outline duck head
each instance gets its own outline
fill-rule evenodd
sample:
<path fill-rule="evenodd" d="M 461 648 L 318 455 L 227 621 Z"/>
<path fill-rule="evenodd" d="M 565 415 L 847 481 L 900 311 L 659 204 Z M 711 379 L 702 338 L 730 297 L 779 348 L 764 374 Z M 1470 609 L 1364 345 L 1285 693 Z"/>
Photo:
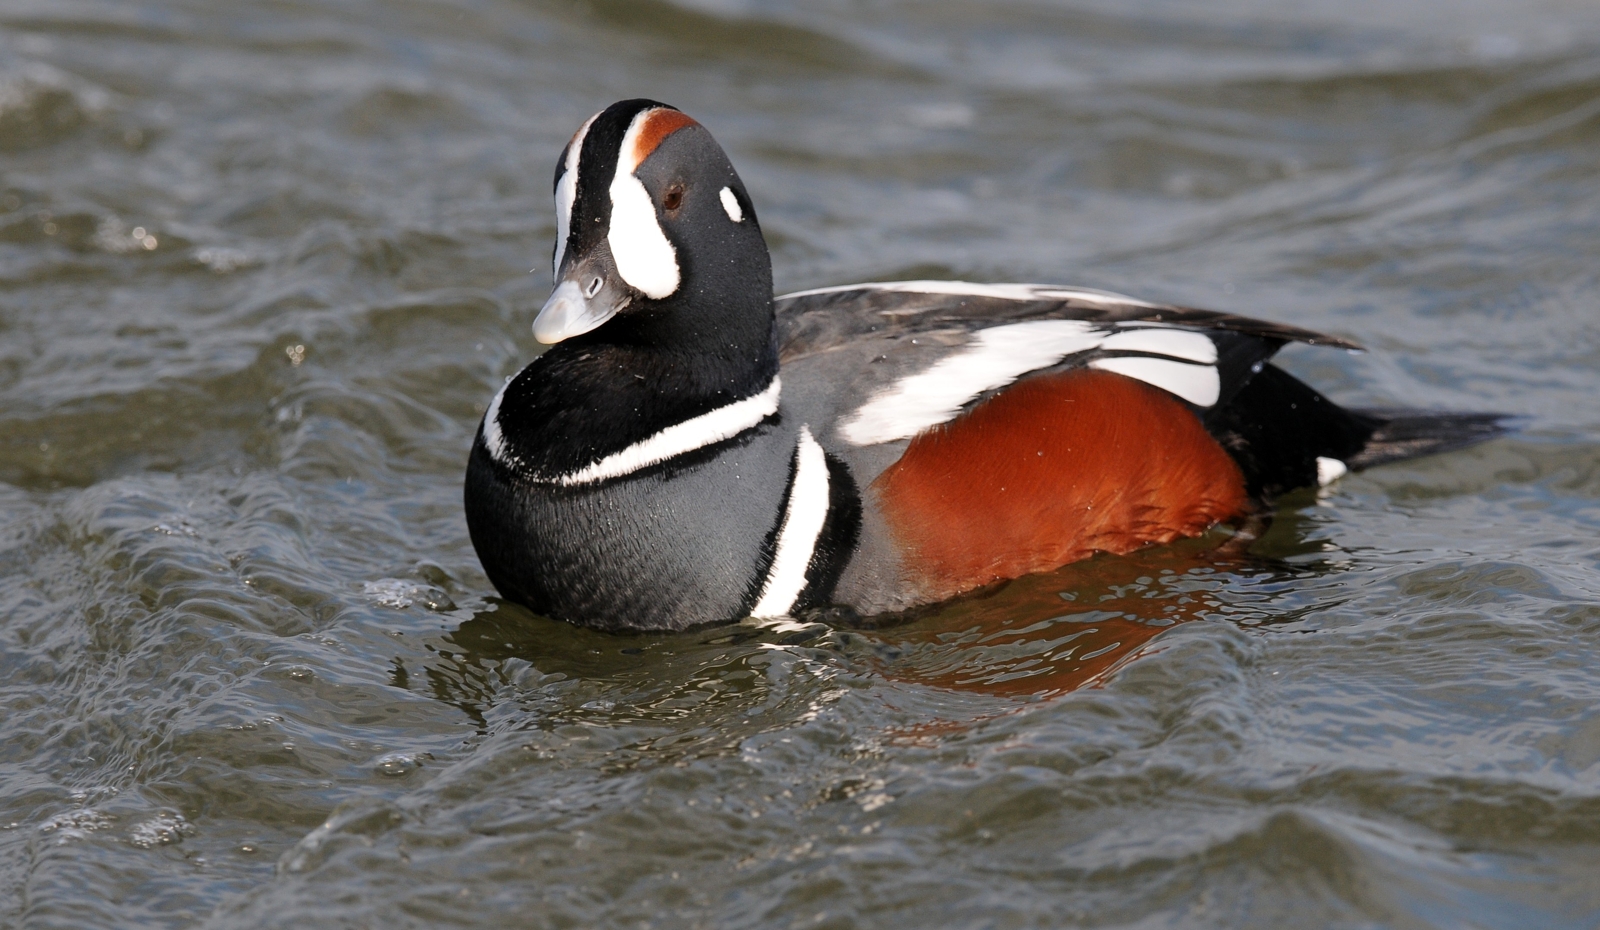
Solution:
<path fill-rule="evenodd" d="M 687 350 L 708 350 L 717 355 L 769 352 L 772 323 L 772 286 L 769 254 L 746 189 L 725 153 L 707 130 L 679 110 L 651 100 L 635 99 L 615 103 L 586 121 L 564 149 L 556 167 L 554 189 L 558 227 L 553 259 L 556 287 L 532 325 L 536 340 L 546 344 L 570 342 L 672 347 Z"/>

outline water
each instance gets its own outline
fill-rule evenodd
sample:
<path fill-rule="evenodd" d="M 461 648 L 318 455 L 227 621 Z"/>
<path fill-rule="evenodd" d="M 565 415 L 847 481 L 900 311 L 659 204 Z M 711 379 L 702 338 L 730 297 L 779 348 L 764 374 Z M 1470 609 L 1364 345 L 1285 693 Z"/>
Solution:
<path fill-rule="evenodd" d="M 586 2 L 125 2 L 10 0 L 0 7 L 0 921 L 6 927 L 1107 927 L 1594 927 L 1600 920 L 1600 407 L 1600 11 L 1575 0 L 1387 4 L 979 3 Z M 642 93 L 675 103 L 713 129 L 753 192 L 783 290 L 903 276 L 1066 282 L 1257 315 L 1357 338 L 1370 353 L 1291 348 L 1284 364 L 1346 403 L 1512 411 L 1527 417 L 1518 436 L 1458 454 L 1378 470 L 1282 501 L 1269 534 L 1242 555 L 1222 535 L 1033 577 L 900 628 L 732 628 L 664 638 L 593 635 L 494 601 L 459 512 L 464 458 L 484 402 L 535 350 L 527 327 L 549 287 L 552 162 L 578 122 L 612 100 Z"/>

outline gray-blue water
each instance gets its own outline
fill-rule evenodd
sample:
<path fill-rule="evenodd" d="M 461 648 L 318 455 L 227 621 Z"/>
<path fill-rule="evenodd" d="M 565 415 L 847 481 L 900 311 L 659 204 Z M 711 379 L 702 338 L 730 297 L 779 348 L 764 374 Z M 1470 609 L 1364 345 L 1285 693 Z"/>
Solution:
<path fill-rule="evenodd" d="M 8 927 L 1594 927 L 1600 919 L 1600 6 L 1571 0 L 1375 3 L 766 2 L 6 0 L 0 4 L 0 925 Z M 613 100 L 641 94 L 680 105 L 720 138 L 755 197 L 781 289 L 908 277 L 1064 282 L 1255 315 L 1351 337 L 1369 353 L 1290 348 L 1284 364 L 1344 403 L 1506 411 L 1526 416 L 1519 435 L 1457 454 L 1377 470 L 1281 501 L 1272 529 L 1244 558 L 1213 552 L 1217 537 L 1069 567 L 894 629 L 616 637 L 584 632 L 497 602 L 471 550 L 459 505 L 464 458 L 486 399 L 536 351 L 528 327 L 549 286 L 552 163 L 580 120 Z"/>

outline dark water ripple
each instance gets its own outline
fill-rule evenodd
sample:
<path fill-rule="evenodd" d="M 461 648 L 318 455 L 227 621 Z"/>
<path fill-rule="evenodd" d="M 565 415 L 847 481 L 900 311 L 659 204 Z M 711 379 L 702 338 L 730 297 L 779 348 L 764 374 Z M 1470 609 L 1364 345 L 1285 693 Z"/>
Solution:
<path fill-rule="evenodd" d="M 1600 15 L 1566 0 L 1313 6 L 1240 2 L 795 4 L 762 0 L 199 4 L 16 1 L 0 13 L 0 927 L 862 926 L 1593 927 L 1600 914 L 1600 304 Z M 719 134 L 755 195 L 783 289 L 914 275 L 1073 282 L 1266 316 L 1357 338 L 1366 355 L 1290 349 L 1284 362 L 1346 403 L 1504 410 L 1526 417 L 1519 436 L 1448 457 L 1384 468 L 1288 499 L 1249 550 L 1226 534 L 1021 580 L 898 626 L 847 630 L 797 623 L 661 637 L 600 637 L 493 600 L 459 516 L 461 464 L 486 398 L 533 350 L 526 326 L 548 288 L 550 164 L 576 124 L 609 100 L 641 93 L 678 103 Z"/>

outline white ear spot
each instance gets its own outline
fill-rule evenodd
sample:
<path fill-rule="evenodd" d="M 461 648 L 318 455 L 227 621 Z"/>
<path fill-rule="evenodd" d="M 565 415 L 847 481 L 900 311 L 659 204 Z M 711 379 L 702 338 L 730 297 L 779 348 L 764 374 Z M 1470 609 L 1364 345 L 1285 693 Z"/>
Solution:
<path fill-rule="evenodd" d="M 729 187 L 723 187 L 720 192 L 720 200 L 723 207 L 730 220 L 736 223 L 742 222 L 742 209 L 736 197 Z"/>
<path fill-rule="evenodd" d="M 619 274 L 623 280 L 652 299 L 662 299 L 674 293 L 679 286 L 680 276 L 675 250 L 659 224 L 655 205 L 643 184 L 631 171 L 638 165 L 629 165 L 624 158 L 619 164 L 609 190 L 612 206 L 611 220 L 607 239 Z M 647 110 L 634 117 L 620 147 L 622 153 L 633 153 L 639 133 L 653 110 Z"/>

